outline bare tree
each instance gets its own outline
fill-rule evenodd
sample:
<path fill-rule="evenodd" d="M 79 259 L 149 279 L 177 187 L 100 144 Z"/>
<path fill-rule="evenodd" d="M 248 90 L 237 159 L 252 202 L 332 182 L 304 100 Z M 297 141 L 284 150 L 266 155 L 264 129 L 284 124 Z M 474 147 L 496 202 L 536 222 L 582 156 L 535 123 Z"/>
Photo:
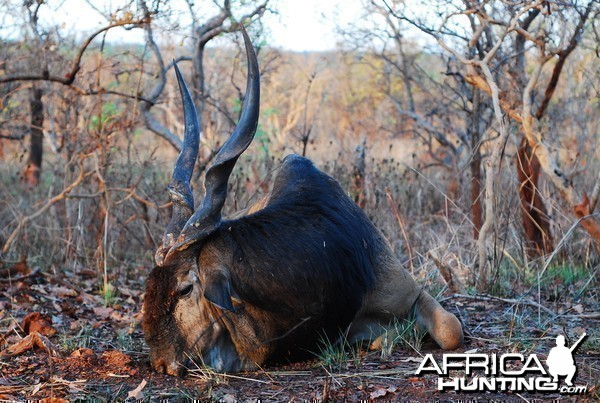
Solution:
<path fill-rule="evenodd" d="M 470 172 L 470 199 L 466 202 L 471 213 L 474 237 L 478 238 L 479 231 L 483 223 L 481 202 L 482 186 L 482 150 L 483 137 L 493 118 L 491 103 L 486 99 L 481 97 L 480 92 L 467 84 L 452 56 L 425 48 L 408 39 L 412 25 L 403 19 L 396 18 L 394 14 L 404 15 L 406 9 L 414 6 L 401 0 L 364 0 L 364 15 L 355 26 L 349 29 L 341 28 L 351 46 L 358 47 L 358 51 L 364 50 L 375 56 L 373 71 L 381 71 L 380 92 L 385 95 L 392 107 L 390 112 L 395 118 L 395 127 L 383 128 L 385 132 L 390 132 L 397 136 L 401 133 L 409 133 L 426 147 L 431 163 L 426 166 L 439 166 L 450 173 L 450 177 L 458 178 L 466 171 Z M 432 77 L 437 70 L 444 71 L 441 77 Z M 450 184 L 449 188 L 456 188 L 459 184 Z M 472 58 L 476 49 L 470 48 Z"/>
<path fill-rule="evenodd" d="M 40 17 L 43 7 L 49 7 L 43 2 L 36 2 L 26 1 L 23 6 L 24 18 L 27 23 L 23 33 L 25 43 L 29 43 L 31 48 L 24 54 L 10 56 L 23 59 L 17 63 L 4 60 L 4 74 L 0 74 L 0 85 L 9 85 L 15 83 L 29 83 L 22 88 L 29 88 L 29 111 L 30 115 L 28 132 L 30 133 L 29 152 L 22 176 L 23 182 L 30 187 L 36 187 L 39 181 L 43 159 L 44 122 L 47 109 L 44 104 L 44 99 L 50 85 L 60 84 L 72 90 L 75 94 L 84 95 L 113 94 L 129 98 L 138 98 L 134 95 L 104 88 L 98 86 L 85 88 L 76 80 L 82 69 L 84 56 L 95 38 L 113 28 L 118 27 L 133 27 L 146 23 L 141 19 L 135 19 L 133 15 L 123 18 L 113 18 L 103 27 L 92 33 L 81 45 L 77 50 L 73 59 L 69 60 L 59 52 L 58 39 L 60 35 L 56 26 L 41 26 Z M 16 135 L 15 139 L 21 138 Z"/>
<path fill-rule="evenodd" d="M 180 56 L 178 60 L 191 60 L 193 74 L 192 85 L 192 93 L 202 128 L 202 119 L 209 94 L 206 93 L 205 82 L 205 69 L 204 60 L 206 47 L 209 42 L 223 33 L 240 31 L 240 23 L 250 25 L 255 21 L 259 20 L 267 10 L 268 0 L 257 3 L 253 3 L 249 9 L 240 3 L 227 0 L 212 3 L 217 6 L 216 14 L 202 21 L 198 16 L 198 12 L 203 4 L 185 0 L 192 20 L 189 37 L 192 38 L 191 56 Z M 147 24 L 144 26 L 146 37 L 146 45 L 153 53 L 156 63 L 156 79 L 145 100 L 140 103 L 140 109 L 148 128 L 171 144 L 175 149 L 180 150 L 182 143 L 178 136 L 173 133 L 154 116 L 152 109 L 163 93 L 167 82 L 166 73 L 172 67 L 173 63 L 165 64 L 160 47 L 157 45 L 152 24 Z M 138 3 L 149 20 L 153 14 L 160 13 L 160 9 L 150 10 L 145 0 Z M 233 13 L 237 12 L 244 13 L 236 18 Z"/>
<path fill-rule="evenodd" d="M 462 64 L 461 73 L 467 83 L 493 99 L 497 130 L 501 134 L 495 141 L 494 149 L 504 149 L 502 143 L 508 138 L 507 116 L 519 127 L 522 137 L 519 155 L 518 174 L 526 234 L 532 250 L 538 253 L 548 252 L 552 247 L 552 236 L 549 229 L 548 216 L 537 189 L 537 179 L 541 169 L 556 187 L 584 227 L 596 240 L 600 240 L 600 220 L 593 215 L 586 197 L 577 192 L 570 180 L 551 155 L 539 121 L 544 117 L 567 59 L 579 43 L 583 32 L 599 13 L 599 3 L 593 0 L 558 3 L 546 1 L 505 1 L 485 2 L 465 0 L 462 4 L 441 2 L 430 5 L 439 15 L 434 25 L 430 17 L 404 14 L 388 4 L 390 13 L 433 37 L 442 48 Z M 497 172 L 498 160 L 489 160 L 486 172 L 486 229 L 494 226 L 493 185 L 489 178 Z M 485 246 L 486 230 L 480 233 L 480 260 L 481 280 L 485 284 L 487 254 Z M 549 78 L 543 73 L 546 69 L 551 71 Z M 469 22 L 468 26 L 461 25 L 461 19 Z M 492 153 L 498 159 L 503 153 Z"/>

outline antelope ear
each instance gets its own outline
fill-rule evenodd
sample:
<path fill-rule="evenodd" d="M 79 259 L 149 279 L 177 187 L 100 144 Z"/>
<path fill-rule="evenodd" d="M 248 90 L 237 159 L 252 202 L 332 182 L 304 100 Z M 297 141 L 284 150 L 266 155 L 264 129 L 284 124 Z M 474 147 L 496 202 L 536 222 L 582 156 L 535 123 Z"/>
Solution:
<path fill-rule="evenodd" d="M 210 302 L 220 308 L 232 312 L 237 312 L 233 304 L 232 292 L 229 278 L 223 272 L 215 272 L 208 276 L 207 275 L 204 293 L 204 297 Z"/>

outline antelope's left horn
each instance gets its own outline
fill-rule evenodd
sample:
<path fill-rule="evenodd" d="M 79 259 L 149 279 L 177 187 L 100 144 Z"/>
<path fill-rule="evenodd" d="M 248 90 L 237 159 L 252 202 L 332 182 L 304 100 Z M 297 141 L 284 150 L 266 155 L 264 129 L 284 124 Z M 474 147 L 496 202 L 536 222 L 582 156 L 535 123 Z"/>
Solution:
<path fill-rule="evenodd" d="M 190 182 L 199 150 L 200 130 L 197 113 L 189 90 L 177 65 L 174 65 L 183 105 L 185 125 L 183 145 L 175 166 L 172 179 L 168 186 L 168 190 L 173 206 L 172 216 L 162 240 L 162 244 L 155 253 L 155 260 L 158 266 L 162 266 L 168 252 L 175 243 L 186 223 L 194 212 L 194 200 Z"/>

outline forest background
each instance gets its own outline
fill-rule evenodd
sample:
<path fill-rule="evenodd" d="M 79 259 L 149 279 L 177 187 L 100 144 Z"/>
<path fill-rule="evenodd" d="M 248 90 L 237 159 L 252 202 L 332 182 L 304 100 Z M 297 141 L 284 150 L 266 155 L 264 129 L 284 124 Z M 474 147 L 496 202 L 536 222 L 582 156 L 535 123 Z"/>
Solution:
<path fill-rule="evenodd" d="M 575 340 L 584 331 L 588 333 L 587 353 L 597 357 L 599 308 L 598 287 L 600 215 L 596 210 L 600 193 L 600 36 L 599 1 L 431 1 L 366 0 L 353 2 L 353 18 L 327 16 L 338 41 L 332 50 L 286 51 L 268 23 L 278 16 L 287 2 L 242 0 L 140 1 L 86 2 L 100 26 L 76 31 L 57 16 L 65 12 L 66 3 L 38 1 L 0 1 L 3 18 L 0 33 L 0 296 L 1 350 L 28 335 L 26 315 L 39 312 L 61 340 L 56 350 L 64 356 L 88 346 L 91 339 L 112 339 L 114 351 L 130 351 L 141 364 L 147 352 L 141 340 L 139 321 L 144 281 L 171 210 L 165 188 L 182 141 L 183 119 L 173 66 L 176 61 L 190 85 L 202 126 L 201 148 L 194 181 L 197 201 L 201 198 L 202 174 L 234 127 L 244 95 L 245 63 L 238 23 L 244 23 L 258 49 L 262 85 L 260 122 L 253 144 L 240 159 L 229 183 L 228 214 L 244 208 L 268 192 L 271 175 L 280 160 L 290 152 L 305 155 L 337 179 L 384 233 L 406 268 L 429 290 L 460 312 L 477 303 L 503 305 L 485 308 L 495 329 L 481 330 L 478 316 L 460 316 L 473 340 L 484 337 L 502 346 L 531 348 L 563 331 Z M 4 385 L 9 396 L 31 396 L 40 381 L 16 361 L 1 364 L 23 381 Z M 71 388 L 46 375 L 53 388 L 37 387 L 37 394 Z M 592 359 L 587 375 L 598 380 L 598 359 Z M 333 383 L 329 395 L 352 389 Z M 137 34 L 135 42 L 124 40 L 131 31 Z M 38 356 L 16 357 L 35 361 Z M 75 301 L 88 308 L 74 308 Z"/>

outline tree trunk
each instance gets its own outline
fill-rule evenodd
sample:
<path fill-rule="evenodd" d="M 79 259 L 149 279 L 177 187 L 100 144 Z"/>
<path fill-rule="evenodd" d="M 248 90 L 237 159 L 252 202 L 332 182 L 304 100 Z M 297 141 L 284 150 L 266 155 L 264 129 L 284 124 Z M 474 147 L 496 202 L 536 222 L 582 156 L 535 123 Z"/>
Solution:
<path fill-rule="evenodd" d="M 482 193 L 481 176 L 481 157 L 479 151 L 473 154 L 473 157 L 470 163 L 471 179 L 470 187 L 471 205 L 471 217 L 473 224 L 473 235 L 474 239 L 478 239 L 480 230 L 483 222 L 482 216 L 481 191 Z"/>
<path fill-rule="evenodd" d="M 481 166 L 482 162 L 480 148 L 481 136 L 479 128 L 481 107 L 480 106 L 480 92 L 477 88 L 473 87 L 473 107 L 471 113 L 471 125 L 467 129 L 470 134 L 472 157 L 469 164 L 471 176 L 470 190 L 471 204 L 471 217 L 473 225 L 473 236 L 476 241 L 479 237 L 479 233 L 483 223 L 483 212 L 481 200 L 482 190 L 482 185 Z"/>
<path fill-rule="evenodd" d="M 30 109 L 31 127 L 29 153 L 26 165 L 22 174 L 22 182 L 27 186 L 31 188 L 38 186 L 41 171 L 43 154 L 43 135 L 44 113 L 42 98 L 43 92 L 39 87 L 35 86 L 31 88 L 30 101 Z"/>
<path fill-rule="evenodd" d="M 519 182 L 519 193 L 523 215 L 522 219 L 526 240 L 525 246 L 528 254 L 533 257 L 542 255 L 551 252 L 553 248 L 553 240 L 550 228 L 550 222 L 547 211 L 540 194 L 537 189 L 539 176 L 541 171 L 541 164 L 527 141 L 524 138 L 519 148 L 516 162 L 517 174 Z"/>

